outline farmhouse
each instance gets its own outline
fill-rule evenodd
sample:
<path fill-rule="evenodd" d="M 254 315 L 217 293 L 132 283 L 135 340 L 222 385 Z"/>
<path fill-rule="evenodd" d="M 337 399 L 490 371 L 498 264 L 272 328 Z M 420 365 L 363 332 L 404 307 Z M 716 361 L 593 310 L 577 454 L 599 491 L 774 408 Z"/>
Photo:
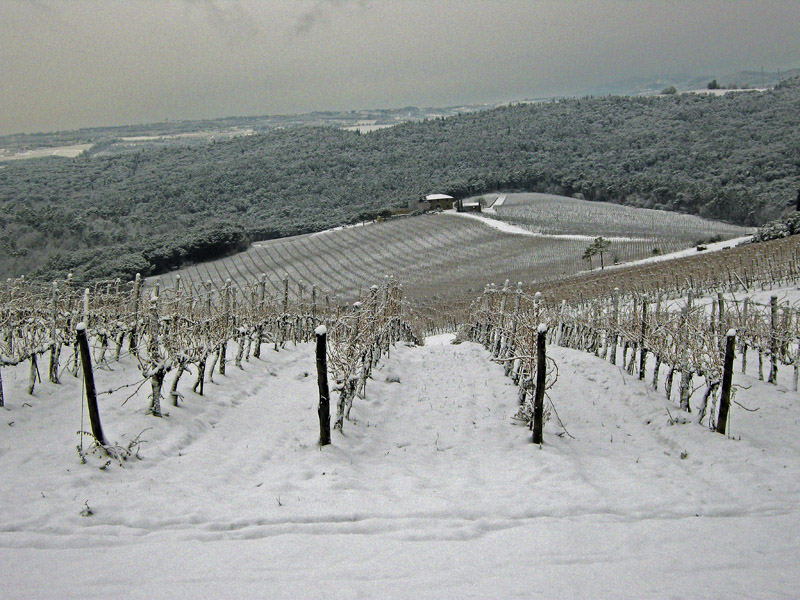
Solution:
<path fill-rule="evenodd" d="M 422 212 L 439 209 L 442 210 L 453 209 L 454 198 L 451 196 L 443 194 L 430 194 L 420 199 L 413 199 L 409 201 L 409 209 Z"/>
<path fill-rule="evenodd" d="M 456 204 L 456 208 L 457 212 L 482 212 L 483 206 L 483 200 L 484 199 L 480 198 L 475 200 L 458 200 Z"/>

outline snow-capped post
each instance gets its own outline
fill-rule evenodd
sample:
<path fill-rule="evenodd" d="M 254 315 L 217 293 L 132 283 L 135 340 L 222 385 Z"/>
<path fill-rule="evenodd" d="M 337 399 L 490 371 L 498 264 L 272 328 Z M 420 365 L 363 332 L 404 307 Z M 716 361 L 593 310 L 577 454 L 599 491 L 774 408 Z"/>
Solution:
<path fill-rule="evenodd" d="M 609 357 L 611 364 L 616 364 L 616 360 L 618 336 L 617 329 L 618 329 L 619 307 L 619 288 L 614 288 L 612 298 L 612 316 L 611 329 L 609 337 L 608 347 L 606 352 Z"/>
<path fill-rule="evenodd" d="M 84 377 L 88 412 L 93 436 L 99 445 L 106 445 L 106 441 L 103 433 L 98 410 L 96 390 L 91 361 L 91 355 L 86 334 L 86 324 L 82 322 L 76 326 L 77 342 L 79 348 Z"/>
<path fill-rule="evenodd" d="M 732 379 L 736 333 L 736 329 L 732 329 L 727 332 L 722 384 L 720 401 L 719 414 L 716 427 L 718 433 L 725 434 L 728 417 L 732 384 Z"/>
<path fill-rule="evenodd" d="M 546 382 L 546 353 L 545 346 L 547 331 L 547 326 L 544 322 L 538 325 L 537 334 L 537 361 L 536 384 L 533 411 L 533 431 L 532 442 L 540 445 L 543 441 L 543 405 Z"/>
<path fill-rule="evenodd" d="M 770 371 L 768 379 L 768 383 L 777 384 L 777 370 L 778 342 L 778 298 L 774 294 L 770 299 L 771 318 L 770 325 Z"/>
<path fill-rule="evenodd" d="M 502 293 L 499 312 L 498 327 L 496 337 L 492 351 L 492 355 L 496 358 L 500 356 L 505 338 L 504 328 L 505 326 L 505 311 L 510 281 L 506 278 L 501 293 Z"/>
<path fill-rule="evenodd" d="M 726 321 L 725 301 L 724 299 L 723 292 L 719 291 L 717 294 L 717 303 L 718 307 L 717 312 L 717 320 L 718 318 L 717 326 L 718 326 L 717 330 L 720 336 L 725 329 Z M 722 345 L 721 338 L 720 341 L 720 350 L 723 350 Z"/>
<path fill-rule="evenodd" d="M 316 362 L 318 379 L 319 399 L 318 411 L 320 430 L 320 437 L 319 442 L 320 446 L 330 445 L 331 441 L 330 430 L 330 399 L 327 375 L 327 351 L 326 347 L 327 339 L 327 329 L 323 324 L 315 329 L 316 343 Z"/>
<path fill-rule="evenodd" d="M 517 328 L 519 317 L 519 312 L 523 290 L 522 289 L 523 283 L 518 281 L 515 293 L 515 298 L 514 311 L 512 320 L 510 336 L 506 346 L 503 358 L 507 358 L 513 355 L 517 346 L 516 342 Z M 514 377 L 519 365 L 519 359 L 505 362 L 505 375 Z M 541 297 L 540 292 L 537 292 L 534 301 L 535 307 Z"/>

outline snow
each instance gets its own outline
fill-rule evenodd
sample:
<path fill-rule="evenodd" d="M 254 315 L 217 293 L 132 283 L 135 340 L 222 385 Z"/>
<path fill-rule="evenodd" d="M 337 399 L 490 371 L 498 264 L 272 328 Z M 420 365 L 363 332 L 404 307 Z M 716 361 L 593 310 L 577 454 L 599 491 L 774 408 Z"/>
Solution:
<path fill-rule="evenodd" d="M 664 261 L 682 257 L 693 256 L 703 253 L 715 252 L 735 247 L 741 244 L 750 242 L 754 237 L 749 235 L 719 242 L 711 243 L 704 245 L 706 249 L 702 251 L 698 251 L 696 247 L 689 248 L 671 253 L 667 253 L 642 259 L 635 261 L 628 262 L 623 265 L 608 266 L 606 269 L 617 267 L 627 267 L 640 264 L 646 264 Z"/>
<path fill-rule="evenodd" d="M 492 218 L 473 213 L 459 213 L 454 210 L 442 211 L 445 214 L 477 220 L 486 225 L 502 232 L 515 235 L 522 235 L 542 238 L 571 240 L 582 241 L 594 241 L 597 236 L 574 234 L 544 234 L 533 232 L 518 226 Z M 603 237 L 610 242 L 634 241 L 645 241 L 649 238 L 617 237 Z"/>
<path fill-rule="evenodd" d="M 19 598 L 375 597 L 403 598 L 574 597 L 663 598 L 793 597 L 800 582 L 800 483 L 799 396 L 791 390 L 791 369 L 783 367 L 776 387 L 735 371 L 736 400 L 757 413 L 731 406 L 731 438 L 710 431 L 645 383 L 593 355 L 549 345 L 546 352 L 558 364 L 558 380 L 548 393 L 571 439 L 553 417 L 546 423 L 542 447 L 532 445 L 530 431 L 515 420 L 517 390 L 481 346 L 445 335 L 428 338 L 423 348 L 397 344 L 379 366 L 341 433 L 333 431 L 333 445 L 319 448 L 314 346 L 304 343 L 275 352 L 266 344 L 261 355 L 207 384 L 204 398 L 191 392 L 192 376 L 185 375 L 178 389 L 186 400 L 162 420 L 146 415 L 148 384 L 126 402 L 133 388 L 99 396 L 100 413 L 106 436 L 124 448 L 140 434 L 139 457 L 121 463 L 90 452 L 84 465 L 75 449 L 87 424 L 79 380 L 64 372 L 61 386 L 43 382 L 27 396 L 28 364 L 2 369 L 6 408 L 0 410 L 0 597 Z M 142 381 L 133 356 L 95 369 L 99 392 Z"/>
<path fill-rule="evenodd" d="M 327 328 L 325 325 L 321 325 L 316 328 L 314 332 L 316 336 L 320 336 L 328 334 L 327 333 Z"/>

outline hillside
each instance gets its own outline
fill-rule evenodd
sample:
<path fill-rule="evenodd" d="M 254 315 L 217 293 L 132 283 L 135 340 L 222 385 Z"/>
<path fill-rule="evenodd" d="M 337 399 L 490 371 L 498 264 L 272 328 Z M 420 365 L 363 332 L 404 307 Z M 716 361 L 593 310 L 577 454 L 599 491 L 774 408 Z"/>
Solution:
<path fill-rule="evenodd" d="M 174 286 L 179 276 L 182 284 L 197 288 L 209 281 L 220 287 L 228 278 L 240 286 L 265 276 L 270 292 L 280 295 L 283 291 L 283 278 L 288 276 L 293 289 L 299 284 L 316 285 L 320 294 L 336 295 L 343 299 L 353 299 L 360 289 L 366 289 L 390 274 L 403 283 L 405 293 L 416 300 L 449 303 L 476 293 L 488 283 L 508 279 L 529 283 L 560 279 L 588 269 L 590 265 L 581 257 L 596 235 L 606 235 L 612 243 L 607 254 L 609 266 L 615 259 L 624 262 L 653 256 L 654 249 L 661 255 L 692 246 L 696 241 L 717 237 L 725 239 L 748 234 L 748 229 L 686 215 L 541 195 L 507 194 L 506 207 L 484 215 L 483 220 L 465 218 L 452 211 L 365 224 L 359 226 L 255 243 L 246 251 L 221 259 L 192 266 L 159 276 L 166 287 Z M 521 228 L 500 230 L 495 216 L 512 225 L 522 222 L 513 210 L 535 210 L 539 222 L 550 226 L 545 235 L 536 235 Z M 585 219 L 574 219 L 575 211 L 583 214 Z M 599 268 L 599 259 L 591 266 Z"/>
<path fill-rule="evenodd" d="M 517 391 L 482 347 L 472 343 L 449 345 L 441 336 L 420 347 L 396 346 L 368 383 L 366 399 L 355 398 L 352 418 L 322 451 L 317 444 L 317 393 L 311 344 L 269 352 L 207 385 L 205 398 L 196 397 L 184 380 L 184 402 L 162 420 L 144 414 L 143 391 L 125 403 L 128 389 L 100 399 L 107 437 L 124 446 L 140 434 L 139 459 L 102 468 L 107 458 L 89 453 L 84 465 L 75 450 L 82 426 L 81 384 L 66 373 L 61 386 L 44 383 L 28 397 L 25 368 L 4 369 L 7 409 L 1 410 L 0 571 L 3 598 L 83 598 L 91 594 L 114 598 L 273 597 L 527 597 L 726 598 L 743 595 L 753 598 L 790 597 L 798 587 L 800 469 L 796 425 L 800 415 L 787 368 L 776 387 L 737 372 L 738 402 L 756 412 L 734 408 L 731 438 L 719 435 L 689 420 L 676 406 L 621 369 L 589 354 L 552 346 L 547 350 L 560 369 L 549 395 L 557 411 L 546 425 L 544 446 L 531 445 L 529 431 L 512 418 L 517 409 Z M 131 356 L 97 372 L 100 391 L 140 379 Z"/>
<path fill-rule="evenodd" d="M 677 211 L 753 226 L 776 217 L 797 200 L 800 115 L 800 86 L 793 79 L 770 91 L 720 96 L 684 95 L 641 98 L 606 97 L 523 104 L 389 128 L 364 135 L 332 128 L 294 128 L 180 148 L 167 148 L 110 156 L 90 152 L 73 159 L 56 157 L 6 163 L 0 167 L 0 241 L 5 251 L 0 260 L 0 277 L 35 274 L 48 279 L 73 271 L 80 280 L 163 272 L 175 266 L 225 255 L 255 241 L 306 233 L 364 220 L 433 190 L 461 197 L 504 189 L 557 193 L 591 200 Z"/>

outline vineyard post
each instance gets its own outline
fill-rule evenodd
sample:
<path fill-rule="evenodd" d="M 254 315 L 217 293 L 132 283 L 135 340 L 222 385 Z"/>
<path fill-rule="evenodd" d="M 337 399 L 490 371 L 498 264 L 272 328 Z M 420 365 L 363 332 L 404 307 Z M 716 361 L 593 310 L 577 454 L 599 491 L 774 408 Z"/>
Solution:
<path fill-rule="evenodd" d="M 746 370 L 747 362 L 747 352 L 748 348 L 747 339 L 747 327 L 748 313 L 750 298 L 746 297 L 744 300 L 742 314 L 742 320 L 741 324 L 744 329 L 744 333 L 741 337 L 741 346 L 740 351 L 742 355 L 741 368 L 741 372 L 744 374 Z"/>
<path fill-rule="evenodd" d="M 119 330 L 115 339 L 115 350 L 114 361 L 119 362 L 121 350 L 125 334 L 124 327 L 120 327 L 120 322 L 122 318 L 120 299 L 120 287 L 121 279 L 116 277 L 115 282 L 115 299 L 114 303 L 115 307 L 115 322 Z"/>
<path fill-rule="evenodd" d="M 219 375 L 225 375 L 226 369 L 227 340 L 230 323 L 231 303 L 231 296 L 232 284 L 231 279 L 227 279 L 224 287 L 223 314 L 223 322 L 222 341 L 219 348 L 218 371 Z"/>
<path fill-rule="evenodd" d="M 718 325 L 717 330 L 721 337 L 722 332 L 725 331 L 726 317 L 725 304 L 724 297 L 722 291 L 718 291 L 717 297 L 718 311 L 717 309 Z M 721 349 L 722 341 L 720 338 L 720 351 Z"/>
<path fill-rule="evenodd" d="M 516 341 L 517 329 L 519 317 L 519 313 L 522 294 L 522 282 L 518 282 L 515 292 L 515 300 L 513 318 L 511 327 L 510 340 L 507 346 L 504 359 L 514 354 L 517 346 Z M 519 365 L 519 359 L 505 362 L 505 375 L 515 378 Z"/>
<path fill-rule="evenodd" d="M 480 331 L 480 336 L 477 341 L 488 348 L 489 328 L 489 284 L 485 284 L 482 301 L 483 311 L 483 318 L 484 322 L 481 324 Z"/>
<path fill-rule="evenodd" d="M 317 325 L 317 289 L 315 284 L 312 284 L 312 328 L 316 329 Z"/>
<path fill-rule="evenodd" d="M 301 281 L 298 281 L 297 285 L 298 289 L 297 295 L 298 299 L 297 316 L 295 322 L 295 326 L 293 334 L 293 340 L 295 347 L 299 341 L 305 341 L 305 332 L 300 330 L 303 325 L 303 315 L 306 313 L 303 305 L 304 297 L 304 291 L 305 287 Z"/>
<path fill-rule="evenodd" d="M 327 373 L 327 352 L 326 347 L 327 329 L 323 324 L 315 329 L 316 343 L 316 364 L 317 368 L 319 396 L 318 413 L 320 429 L 320 437 L 319 442 L 320 446 L 330 445 L 331 441 L 330 428 L 330 400 Z"/>
<path fill-rule="evenodd" d="M 32 351 L 30 355 L 30 369 L 28 389 L 28 394 L 32 395 L 34 390 L 37 379 L 38 374 L 38 368 L 37 355 L 35 351 Z M 39 376 L 39 382 L 41 379 Z"/>
<path fill-rule="evenodd" d="M 0 408 L 4 408 L 4 397 L 2 379 L 2 370 L 3 362 L 1 357 L 0 359 Z"/>
<path fill-rule="evenodd" d="M 778 298 L 774 294 L 770 299 L 771 318 L 770 325 L 770 371 L 768 379 L 768 383 L 777 384 L 777 366 L 778 344 Z"/>
<path fill-rule="evenodd" d="M 653 390 L 658 390 L 659 374 L 662 361 L 661 350 L 660 348 L 655 354 L 655 362 L 652 383 Z M 661 318 L 661 314 L 662 296 L 661 292 L 658 292 L 656 300 L 655 315 L 655 322 L 658 323 Z"/>
<path fill-rule="evenodd" d="M 556 345 L 563 346 L 563 338 L 565 334 L 566 325 L 565 321 L 566 305 L 566 299 L 563 299 L 560 308 L 558 322 L 559 320 L 559 326 L 557 338 L 555 342 Z"/>
<path fill-rule="evenodd" d="M 633 375 L 635 367 L 635 361 L 638 344 L 638 339 L 634 339 L 632 334 L 630 340 L 626 339 L 623 355 L 623 368 L 625 368 L 625 357 L 627 354 L 627 348 L 631 347 L 631 355 L 627 365 L 627 372 L 632 375 Z M 631 328 L 632 330 L 635 326 L 635 320 L 638 313 L 639 298 L 638 295 L 634 295 L 633 300 L 633 310 Z"/>
<path fill-rule="evenodd" d="M 258 307 L 256 313 L 256 319 L 257 323 L 255 335 L 255 347 L 253 351 L 253 358 L 260 358 L 261 352 L 261 348 L 264 320 L 264 310 L 266 287 L 266 274 L 262 273 L 258 285 Z"/>
<path fill-rule="evenodd" d="M 58 373 L 58 368 L 59 356 L 61 348 L 60 343 L 58 340 L 57 325 L 58 312 L 57 307 L 57 302 L 58 288 L 57 283 L 53 280 L 52 285 L 51 314 L 51 350 L 49 368 L 49 381 L 54 384 L 59 384 Z"/>
<path fill-rule="evenodd" d="M 639 380 L 644 380 L 646 367 L 647 353 L 648 351 L 645 345 L 645 340 L 647 333 L 647 297 L 645 296 L 642 300 L 642 313 L 640 339 L 640 357 L 639 372 L 638 374 Z"/>
<path fill-rule="evenodd" d="M 547 325 L 543 323 L 538 326 L 537 333 L 537 362 L 536 385 L 533 412 L 533 430 L 532 441 L 536 444 L 542 444 L 543 430 L 543 405 L 546 380 L 546 354 L 545 345 L 547 330 Z"/>
<path fill-rule="evenodd" d="M 79 347 L 84 377 L 88 412 L 93 436 L 98 444 L 105 446 L 106 442 L 101 425 L 97 401 L 96 391 L 91 362 L 91 355 L 86 334 L 86 327 L 85 323 L 80 323 L 76 326 L 77 338 L 77 343 Z"/>
<path fill-rule="evenodd" d="M 129 350 L 131 354 L 136 355 L 137 339 L 138 314 L 139 304 L 139 300 L 141 292 L 141 276 L 138 272 L 135 277 L 134 286 L 132 294 L 133 304 L 133 322 L 131 328 L 129 340 Z"/>
<path fill-rule="evenodd" d="M 289 283 L 289 278 L 288 273 L 286 273 L 283 280 L 284 288 L 284 293 L 282 309 L 282 321 L 280 345 L 284 347 L 286 341 L 287 333 L 288 305 Z"/>
<path fill-rule="evenodd" d="M 89 316 L 90 296 L 90 292 L 89 288 L 84 289 L 83 304 L 83 321 L 87 328 L 89 327 Z"/>
<path fill-rule="evenodd" d="M 500 308 L 497 334 L 492 353 L 492 355 L 496 358 L 500 355 L 504 345 L 505 337 L 504 329 L 505 323 L 505 311 L 509 289 L 510 280 L 506 279 L 503 286 Z"/>
<path fill-rule="evenodd" d="M 682 410 L 690 411 L 689 399 L 691 390 L 691 373 L 689 369 L 689 361 L 688 348 L 690 304 L 682 308 L 682 316 L 681 333 L 679 343 L 681 349 L 681 359 L 680 370 L 681 374 L 680 393 L 680 405 Z M 691 301 L 691 294 L 689 298 Z"/>
<path fill-rule="evenodd" d="M 619 307 L 619 288 L 615 287 L 613 291 L 612 301 L 613 305 L 612 310 L 612 324 L 611 322 L 612 331 L 610 337 L 609 349 L 606 351 L 610 356 L 610 360 L 611 364 L 616 365 L 616 359 L 618 339 Z"/>
<path fill-rule="evenodd" d="M 722 385 L 720 401 L 719 415 L 716 426 L 716 431 L 721 434 L 725 434 L 728 417 L 732 384 L 732 377 L 736 334 L 736 330 L 732 329 L 727 332 Z"/>
<path fill-rule="evenodd" d="M 165 362 L 160 359 L 159 322 L 158 308 L 159 288 L 159 280 L 157 280 L 150 301 L 149 344 L 148 352 L 150 360 L 150 370 L 149 375 L 151 382 L 152 395 L 148 412 L 154 416 L 158 417 L 162 417 L 160 405 L 161 391 L 166 370 Z"/>

